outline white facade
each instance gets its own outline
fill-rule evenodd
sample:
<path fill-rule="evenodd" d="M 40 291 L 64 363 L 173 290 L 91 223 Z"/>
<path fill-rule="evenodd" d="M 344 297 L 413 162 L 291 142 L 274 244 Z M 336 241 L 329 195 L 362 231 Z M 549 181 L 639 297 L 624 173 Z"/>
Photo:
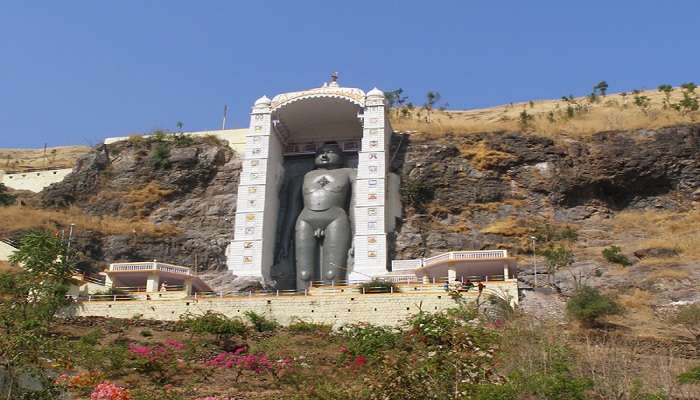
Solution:
<path fill-rule="evenodd" d="M 51 184 L 61 182 L 68 174 L 72 172 L 72 168 L 68 168 L 66 169 L 46 170 L 7 174 L 1 171 L 0 172 L 0 182 L 9 188 L 17 190 L 26 190 L 38 193 Z"/>
<path fill-rule="evenodd" d="M 385 111 L 385 98 L 381 91 L 374 89 L 366 94 L 360 89 L 340 87 L 334 82 L 323 87 L 305 91 L 280 94 L 271 100 L 266 97 L 259 98 L 253 107 L 245 147 L 238 197 L 234 238 L 228 249 L 228 267 L 235 275 L 261 277 L 272 267 L 276 238 L 280 188 L 284 170 L 284 155 L 313 154 L 324 141 L 337 141 L 345 152 L 358 152 L 357 180 L 353 189 L 355 222 L 354 251 L 354 266 L 349 276 L 349 280 L 367 280 L 374 276 L 386 273 L 388 261 L 386 235 L 392 218 L 386 213 L 388 152 L 392 133 Z"/>

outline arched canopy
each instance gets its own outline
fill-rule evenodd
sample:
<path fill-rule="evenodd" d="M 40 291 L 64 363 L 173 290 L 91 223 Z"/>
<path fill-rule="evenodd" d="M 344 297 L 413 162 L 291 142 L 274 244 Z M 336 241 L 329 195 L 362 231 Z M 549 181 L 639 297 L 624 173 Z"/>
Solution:
<path fill-rule="evenodd" d="M 287 93 L 276 96 L 272 101 L 272 121 L 278 121 L 278 129 L 283 131 L 289 143 L 315 142 L 333 140 L 339 140 L 362 139 L 362 125 L 358 117 L 364 106 L 364 92 L 359 89 L 327 86 L 320 88 L 299 92 Z"/>

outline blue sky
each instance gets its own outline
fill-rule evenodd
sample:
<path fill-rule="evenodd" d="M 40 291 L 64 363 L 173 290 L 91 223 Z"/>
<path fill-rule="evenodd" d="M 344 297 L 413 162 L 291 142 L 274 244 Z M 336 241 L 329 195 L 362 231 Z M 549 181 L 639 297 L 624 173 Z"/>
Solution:
<path fill-rule="evenodd" d="M 421 105 L 428 90 L 438 90 L 451 108 L 478 108 L 514 101 L 587 94 L 595 83 L 605 79 L 613 92 L 700 80 L 700 40 L 698 36 L 700 1 L 420 1 L 155 1 L 3 1 L 0 5 L 0 147 L 34 147 L 69 144 L 97 144 L 104 138 L 161 128 L 172 129 L 181 120 L 186 130 L 218 129 L 224 105 L 229 104 L 229 127 L 246 127 L 251 103 L 260 96 L 320 86 L 332 71 L 339 71 L 341 85 L 371 89 L 374 85 L 384 89 L 403 88 L 413 102 Z"/>

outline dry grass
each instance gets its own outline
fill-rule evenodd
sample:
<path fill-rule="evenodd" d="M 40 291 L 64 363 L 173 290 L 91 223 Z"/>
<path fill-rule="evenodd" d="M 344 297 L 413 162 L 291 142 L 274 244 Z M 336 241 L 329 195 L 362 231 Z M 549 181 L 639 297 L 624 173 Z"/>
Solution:
<path fill-rule="evenodd" d="M 29 170 L 44 169 L 72 168 L 75 164 L 77 159 L 91 150 L 88 146 L 65 146 L 63 147 L 53 147 L 45 149 L 0 149 L 0 169 L 8 171 L 14 171 L 21 172 Z"/>
<path fill-rule="evenodd" d="M 180 230 L 171 224 L 156 224 L 143 220 L 131 220 L 106 216 L 102 217 L 93 216 L 86 214 L 76 207 L 60 210 L 37 209 L 28 207 L 10 206 L 0 208 L 0 220 L 4 221 L 0 229 L 0 234 L 6 234 L 11 232 L 37 229 L 54 230 L 58 226 L 67 226 L 73 223 L 80 230 L 91 230 L 107 234 L 141 234 L 151 236 L 168 236 L 178 234 Z"/>
<path fill-rule="evenodd" d="M 523 223 L 519 220 L 513 217 L 506 217 L 508 218 L 501 219 L 494 222 L 481 230 L 481 233 L 488 234 L 496 234 L 506 236 L 521 236 L 527 234 L 528 230 Z"/>
<path fill-rule="evenodd" d="M 505 105 L 490 108 L 461 111 L 433 111 L 430 124 L 425 121 L 426 111 L 415 109 L 411 116 L 398 117 L 397 113 L 392 113 L 392 127 L 400 131 L 415 131 L 419 133 L 413 137 L 417 140 L 430 140 L 448 133 L 466 134 L 484 132 L 522 130 L 520 115 L 524 110 L 533 117 L 526 130 L 555 138 L 568 137 L 581 138 L 597 132 L 613 130 L 653 129 L 700 120 L 700 111 L 684 115 L 672 109 L 663 109 L 663 95 L 655 90 L 640 93 L 650 98 L 650 107 L 645 111 L 633 104 L 633 94 L 628 94 L 625 99 L 619 94 L 611 94 L 592 105 L 586 97 L 575 98 L 575 102 L 585 110 L 570 118 L 566 115 L 567 102 L 560 100 L 543 100 Z M 676 89 L 671 97 L 671 102 L 677 102 L 681 97 L 680 90 Z"/>
<path fill-rule="evenodd" d="M 640 309 L 647 308 L 651 305 L 653 298 L 652 294 L 644 290 L 637 288 L 635 288 L 627 293 L 620 295 L 618 301 L 627 309 Z"/>
<path fill-rule="evenodd" d="M 613 232 L 634 236 L 633 245 L 637 248 L 663 247 L 675 249 L 680 252 L 680 258 L 674 261 L 689 261 L 700 260 L 700 210 L 694 210 L 683 212 L 653 211 L 655 210 L 641 211 L 624 211 L 618 214 L 612 219 Z"/>
<path fill-rule="evenodd" d="M 0 272 L 12 271 L 16 271 L 17 269 L 17 267 L 13 266 L 7 262 L 5 261 L 1 261 L 0 259 Z"/>
<path fill-rule="evenodd" d="M 472 165 L 481 170 L 487 170 L 502 163 L 502 162 L 515 159 L 515 156 L 511 154 L 495 150 L 488 148 L 484 142 L 480 142 L 475 146 L 460 145 L 459 149 L 461 154 L 472 161 Z"/>
<path fill-rule="evenodd" d="M 173 190 L 164 188 L 152 181 L 145 186 L 137 189 L 134 189 L 119 195 L 131 209 L 136 211 L 136 214 L 142 217 L 145 210 L 147 210 L 154 205 L 161 201 L 173 192 Z"/>
<path fill-rule="evenodd" d="M 660 268 L 653 271 L 648 275 L 647 279 L 652 280 L 682 280 L 686 279 L 690 277 L 690 272 L 686 270 L 680 269 L 675 269 L 671 267 L 664 268 Z"/>

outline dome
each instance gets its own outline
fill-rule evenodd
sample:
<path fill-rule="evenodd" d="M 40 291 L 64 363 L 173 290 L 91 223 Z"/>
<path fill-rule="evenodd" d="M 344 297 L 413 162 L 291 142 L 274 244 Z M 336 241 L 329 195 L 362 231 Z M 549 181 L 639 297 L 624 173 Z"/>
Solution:
<path fill-rule="evenodd" d="M 367 97 L 384 97 L 384 93 L 382 91 L 375 87 L 367 93 Z"/>
<path fill-rule="evenodd" d="M 271 104 L 271 100 L 266 96 L 263 96 L 261 97 L 255 101 L 254 105 L 257 106 L 268 106 Z"/>

